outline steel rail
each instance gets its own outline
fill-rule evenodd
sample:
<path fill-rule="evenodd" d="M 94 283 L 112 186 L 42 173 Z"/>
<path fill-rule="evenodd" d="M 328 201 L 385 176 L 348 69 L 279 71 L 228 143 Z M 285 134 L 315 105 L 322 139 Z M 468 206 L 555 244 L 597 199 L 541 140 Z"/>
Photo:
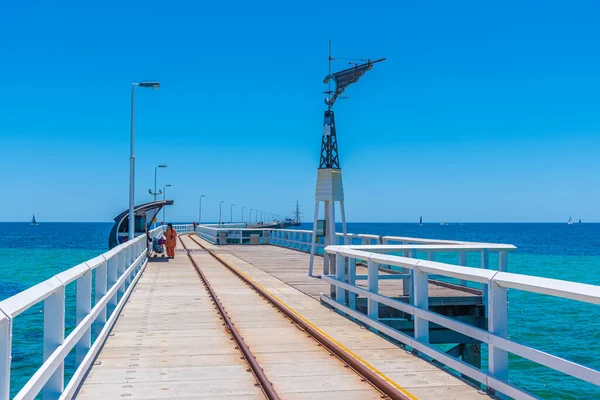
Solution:
<path fill-rule="evenodd" d="M 204 246 L 193 237 L 193 235 L 189 235 L 189 238 L 205 250 L 218 261 L 254 290 L 268 301 L 314 339 L 330 351 L 339 359 L 351 368 L 360 376 L 367 381 L 376 389 L 392 400 L 413 400 L 414 398 L 408 396 L 400 391 L 387 380 L 383 378 L 370 368 L 354 357 L 339 345 L 297 315 L 275 298 L 268 292 L 242 274 L 235 268 L 230 265 L 209 249 Z"/>
<path fill-rule="evenodd" d="M 193 258 L 180 236 L 179 239 L 189 258 L 210 295 L 222 318 L 228 331 L 236 342 L 237 346 L 243 355 L 258 383 L 266 396 L 270 400 L 281 400 L 271 383 L 244 340 L 235 327 L 206 277 Z"/>

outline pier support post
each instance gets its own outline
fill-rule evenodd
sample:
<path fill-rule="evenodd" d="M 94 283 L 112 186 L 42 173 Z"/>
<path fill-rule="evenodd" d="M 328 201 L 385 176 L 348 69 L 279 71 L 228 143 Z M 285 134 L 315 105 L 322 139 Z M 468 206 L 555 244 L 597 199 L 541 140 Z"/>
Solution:
<path fill-rule="evenodd" d="M 79 325 L 84 318 L 91 312 L 92 275 L 92 270 L 90 269 L 83 275 L 77 279 L 76 284 L 76 325 Z M 80 365 L 89 350 L 91 346 L 91 329 L 87 329 L 76 345 L 76 366 Z"/>
<path fill-rule="evenodd" d="M 43 339 L 43 358 L 45 362 L 59 345 L 60 346 L 64 341 L 65 305 L 65 287 L 61 284 L 52 295 L 45 299 L 43 305 L 44 324 Z M 64 388 L 64 362 L 62 362 L 46 383 L 42 391 L 42 400 L 58 399 Z"/>

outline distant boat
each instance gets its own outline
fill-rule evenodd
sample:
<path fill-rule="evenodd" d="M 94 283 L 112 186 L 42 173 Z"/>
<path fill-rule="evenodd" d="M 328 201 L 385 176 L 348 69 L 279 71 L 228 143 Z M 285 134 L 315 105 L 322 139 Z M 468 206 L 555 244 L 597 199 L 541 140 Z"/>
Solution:
<path fill-rule="evenodd" d="M 422 220 L 422 216 L 421 215 L 419 222 L 419 226 L 423 226 Z"/>
<path fill-rule="evenodd" d="M 582 222 L 581 218 L 580 220 L 579 218 L 578 224 L 581 224 Z"/>
<path fill-rule="evenodd" d="M 39 224 L 36 221 L 35 215 L 34 214 L 31 221 L 31 225 L 33 226 L 37 226 Z"/>
<path fill-rule="evenodd" d="M 571 216 L 570 218 L 569 216 L 568 225 L 572 225 L 573 223 Z"/>

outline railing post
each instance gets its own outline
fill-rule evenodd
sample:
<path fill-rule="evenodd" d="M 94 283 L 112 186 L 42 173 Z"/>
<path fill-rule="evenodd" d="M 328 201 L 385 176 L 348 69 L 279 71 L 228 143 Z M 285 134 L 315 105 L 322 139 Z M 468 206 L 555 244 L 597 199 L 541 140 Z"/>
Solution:
<path fill-rule="evenodd" d="M 460 251 L 459 254 L 459 264 L 462 266 L 467 266 L 467 253 L 464 251 Z M 465 286 L 467 286 L 467 281 L 465 280 L 460 280 L 460 285 Z"/>
<path fill-rule="evenodd" d="M 508 268 L 508 253 L 505 251 L 500 251 L 499 254 L 499 271 L 503 272 L 507 272 Z"/>
<path fill-rule="evenodd" d="M 352 286 L 356 286 L 356 259 L 352 257 L 348 257 L 348 284 Z M 349 292 L 348 297 L 348 306 L 352 309 L 356 309 L 356 294 L 352 292 Z"/>
<path fill-rule="evenodd" d="M 378 284 L 379 264 L 375 263 L 369 259 L 367 260 L 368 274 L 368 291 L 375 294 L 378 294 Z M 378 306 L 379 304 L 376 300 L 369 298 L 368 301 L 368 316 L 378 322 L 379 310 Z"/>
<path fill-rule="evenodd" d="M 336 254 L 336 259 L 335 257 L 336 263 L 336 278 L 338 281 L 345 282 L 346 274 L 346 262 L 347 258 L 340 255 L 341 254 Z M 335 289 L 336 297 L 336 301 L 341 304 L 346 305 L 346 298 L 345 293 L 346 291 L 342 288 L 336 285 Z"/>
<path fill-rule="evenodd" d="M 117 254 L 118 259 L 117 274 L 117 281 L 123 275 L 126 268 L 127 258 L 128 260 L 127 253 L 127 247 Z M 120 288 L 118 289 L 117 294 L 117 302 L 120 297 L 124 294 L 125 290 L 125 284 L 122 284 Z"/>
<path fill-rule="evenodd" d="M 418 267 L 418 261 L 413 270 L 414 290 L 413 289 L 414 297 L 414 306 L 420 309 L 427 311 L 429 310 L 428 281 L 428 273 L 421 271 Z M 426 320 L 415 315 L 414 322 L 414 338 L 424 343 L 429 343 L 429 321 Z"/>
<path fill-rule="evenodd" d="M 406 295 L 408 295 L 410 304 L 414 304 L 414 293 L 413 289 L 414 285 L 414 272 L 411 268 L 408 273 L 409 273 L 409 278 L 407 281 L 405 278 L 404 282 L 408 281 L 408 285 L 403 284 L 403 288 L 405 296 Z M 408 257 L 413 259 L 417 257 L 416 250 L 412 249 L 408 251 Z"/>
<path fill-rule="evenodd" d="M 482 304 L 484 305 L 485 309 L 485 317 L 488 317 L 488 285 L 486 284 L 482 284 Z M 489 269 L 489 253 L 487 249 L 485 249 L 481 251 L 481 268 L 484 269 Z"/>
<path fill-rule="evenodd" d="M 488 317 L 488 331 L 504 338 L 508 337 L 508 290 L 496 284 L 492 279 L 487 286 L 489 291 L 487 309 L 489 310 Z M 500 380 L 508 381 L 508 353 L 493 344 L 488 344 L 489 373 Z"/>
<path fill-rule="evenodd" d="M 10 399 L 10 374 L 12 354 L 12 322 L 10 318 L 1 311 L 0 312 L 0 398 L 5 399 Z"/>
<path fill-rule="evenodd" d="M 77 279 L 76 284 L 76 325 L 79 325 L 82 320 L 91 312 L 92 275 L 92 271 L 90 268 L 86 273 Z M 91 329 L 87 329 L 76 345 L 76 366 L 80 365 L 83 359 L 91 347 Z"/>
<path fill-rule="evenodd" d="M 120 257 L 118 253 L 112 256 L 107 262 L 107 288 L 112 288 L 116 283 L 118 279 L 119 259 Z M 114 308 L 118 302 L 118 295 L 116 292 L 109 301 L 108 305 Z"/>
<path fill-rule="evenodd" d="M 61 284 L 53 294 L 44 300 L 43 309 L 44 320 L 43 343 L 43 358 L 45 362 L 59 345 L 60 346 L 64 341 L 65 305 L 65 286 Z M 42 390 L 42 400 L 53 399 L 58 399 L 64 388 L 64 360 L 49 379 Z"/>
<path fill-rule="evenodd" d="M 407 295 L 410 297 L 412 281 L 412 270 L 406 268 L 402 268 L 401 272 L 404 274 L 411 274 L 411 279 L 403 279 L 402 281 L 403 291 L 403 295 Z M 403 257 L 412 257 L 412 255 L 410 251 L 405 251 L 403 255 L 405 256 Z M 388 239 L 384 239 L 384 244 L 388 244 L 389 240 Z M 407 242 L 401 242 L 404 246 Z"/>
<path fill-rule="evenodd" d="M 107 262 L 106 260 L 95 268 L 95 277 L 94 304 L 96 304 L 106 295 L 107 291 Z M 105 306 L 100 312 L 93 325 L 93 330 L 96 335 L 100 333 L 105 324 L 107 320 L 107 307 Z"/>

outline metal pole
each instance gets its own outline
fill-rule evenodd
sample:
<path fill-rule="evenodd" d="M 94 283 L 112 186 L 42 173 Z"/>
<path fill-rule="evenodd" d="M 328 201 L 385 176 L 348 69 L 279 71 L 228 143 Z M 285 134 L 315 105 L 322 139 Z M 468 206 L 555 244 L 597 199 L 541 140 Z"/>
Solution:
<path fill-rule="evenodd" d="M 231 204 L 230 209 L 230 223 L 233 223 L 233 216 L 232 218 L 233 212 L 233 206 L 236 204 Z"/>
<path fill-rule="evenodd" d="M 245 207 L 242 207 L 241 217 L 241 221 L 243 224 L 244 220 L 244 211 Z"/>
<path fill-rule="evenodd" d="M 249 223 L 251 223 L 251 214 L 253 210 L 251 207 L 249 214 Z"/>
<path fill-rule="evenodd" d="M 164 227 L 165 221 L 165 217 L 166 205 L 163 205 L 163 219 L 162 224 Z M 166 188 L 167 186 L 165 184 L 163 191 L 163 200 L 166 200 Z"/>
<path fill-rule="evenodd" d="M 221 221 L 222 209 L 222 204 L 225 202 L 223 201 L 220 202 L 219 211 L 219 225 L 221 225 Z"/>
<path fill-rule="evenodd" d="M 202 223 L 201 222 L 201 218 L 202 204 L 202 198 L 206 196 L 204 195 L 200 195 L 199 200 L 199 213 L 198 224 Z"/>
<path fill-rule="evenodd" d="M 135 226 L 134 203 L 134 179 L 135 175 L 134 171 L 135 167 L 134 148 L 134 100 L 135 86 L 136 85 L 132 84 L 131 99 L 131 114 L 130 147 L 130 172 L 129 195 L 129 240 L 133 240 L 135 236 Z"/>

